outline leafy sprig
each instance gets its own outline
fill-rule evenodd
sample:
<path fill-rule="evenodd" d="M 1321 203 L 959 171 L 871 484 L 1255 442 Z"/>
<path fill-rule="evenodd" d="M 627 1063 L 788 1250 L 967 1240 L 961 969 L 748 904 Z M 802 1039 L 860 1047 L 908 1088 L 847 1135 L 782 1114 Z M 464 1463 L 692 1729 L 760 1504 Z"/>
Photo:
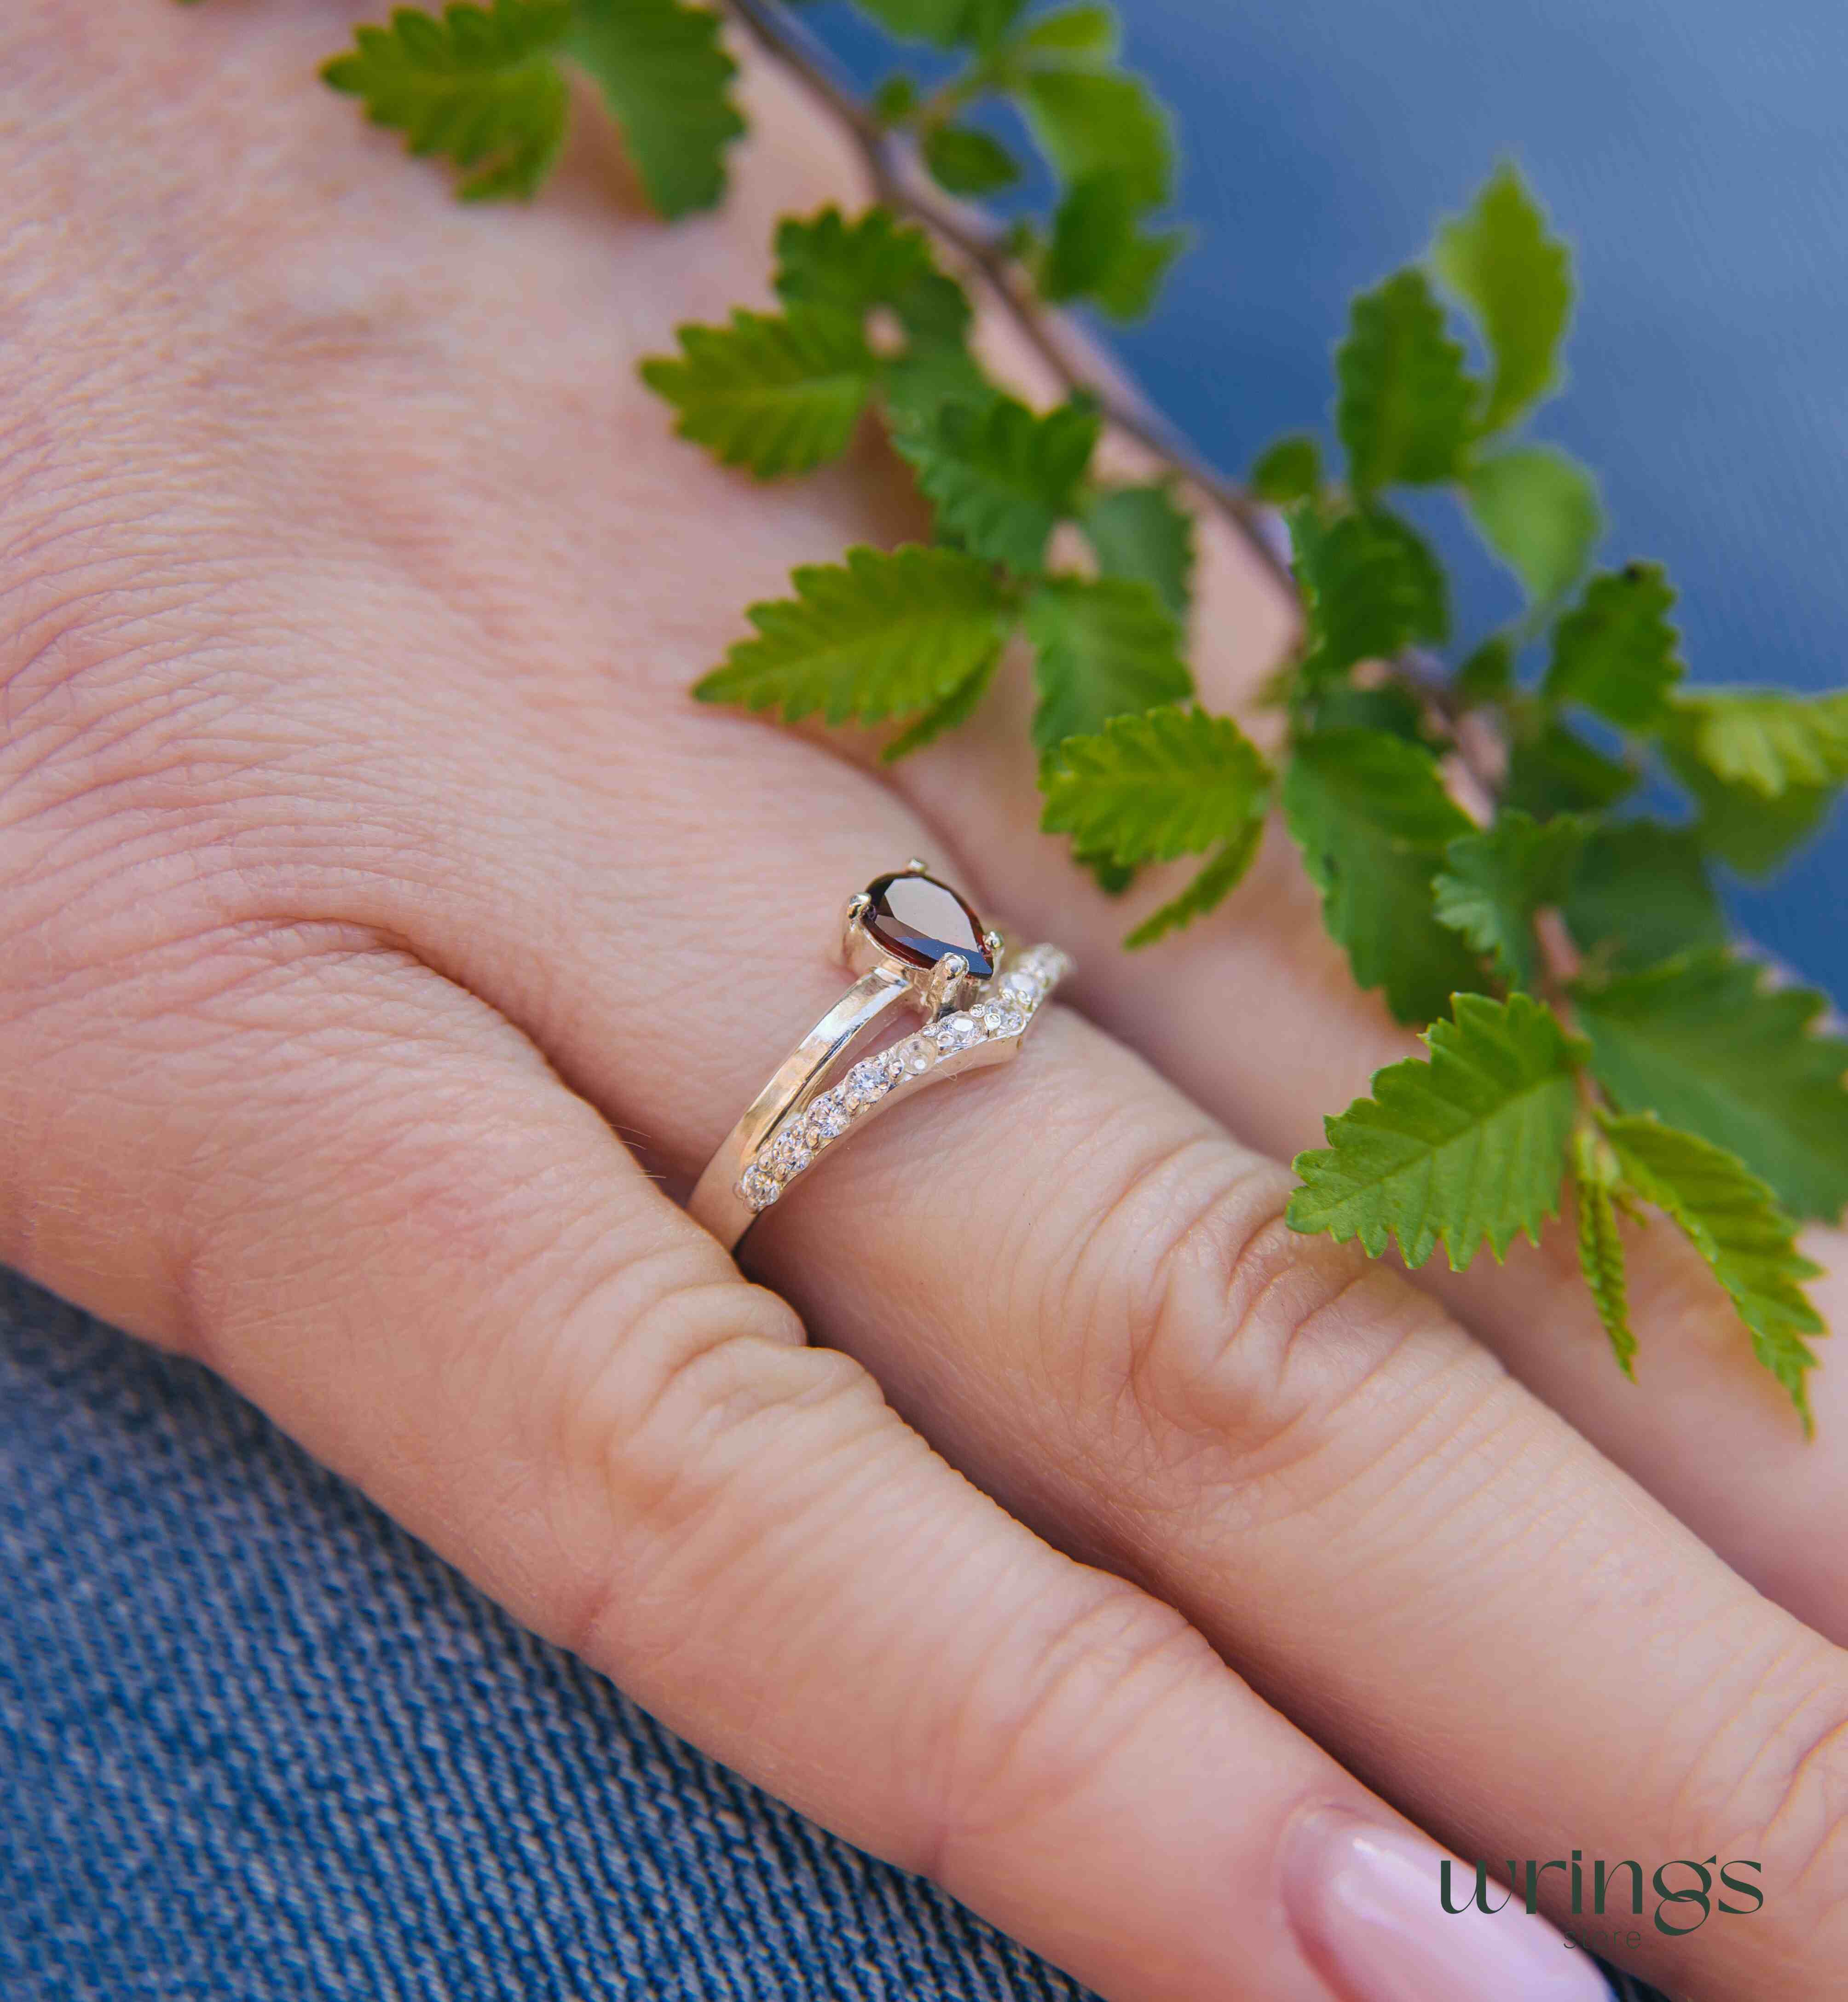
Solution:
<path fill-rule="evenodd" d="M 1560 383 L 1574 294 L 1571 253 L 1512 163 L 1437 231 L 1428 253 L 1356 298 L 1336 355 L 1332 451 L 1303 431 L 1275 441 L 1240 483 L 1226 479 L 1069 347 L 1048 302 L 1131 318 L 1148 311 L 1186 236 L 1169 214 L 1177 167 L 1173 120 L 1144 81 L 1124 68 L 1111 9 L 1015 0 L 859 0 L 891 36 L 950 58 L 938 81 L 898 69 L 866 99 L 846 88 L 780 0 L 727 0 L 732 18 L 801 82 L 859 149 L 876 196 L 863 212 L 786 218 L 773 245 L 778 310 L 679 330 L 679 351 L 643 367 L 685 438 L 764 480 L 798 476 L 842 454 L 863 423 L 883 426 L 933 511 L 933 542 L 804 568 L 697 690 L 702 699 L 887 730 L 884 755 L 905 756 L 974 715 L 1011 643 L 1030 655 L 1044 824 L 1110 889 L 1145 868 L 1198 857 L 1191 880 L 1129 933 L 1138 946 L 1204 917 L 1234 891 L 1278 807 L 1358 982 L 1424 1034 L 1426 1054 L 1389 1066 L 1299 1162 L 1290 1222 L 1420 1264 L 1441 1244 L 1453 1267 L 1534 1236 L 1571 1202 L 1583 1275 L 1619 1365 L 1634 1376 L 1647 1339 L 1632 1326 L 1627 1245 L 1651 1211 L 1688 1239 L 1806 1423 L 1816 1317 L 1794 1220 L 1839 1219 L 1848 1202 L 1848 1041 L 1819 1031 L 1822 997 L 1773 982 L 1730 940 L 1716 872 L 1770 870 L 1819 825 L 1848 778 L 1848 695 L 1687 686 L 1668 578 L 1646 561 L 1593 570 L 1603 514 L 1592 473 L 1524 427 Z M 466 199 L 531 196 L 556 161 L 570 113 L 573 67 L 598 84 L 656 207 L 671 218 L 717 201 L 739 117 L 716 14 L 683 0 L 497 0 L 364 26 L 324 74 L 417 152 L 448 160 Z M 1269 687 L 1275 753 L 1197 703 L 1187 657 L 1196 507 L 1219 513 L 1301 599 L 1302 644 Z M 1510 577 L 1518 598 L 1497 630 L 1457 633 L 1444 565 L 1400 504 L 1407 488 L 1445 492 Z M 1051 407 L 1032 407 L 989 378 L 970 345 L 973 285 L 1019 329 L 1062 386 Z M 1022 183 L 1022 143 L 1037 150 L 1055 186 L 1043 212 L 991 222 L 964 202 Z M 1097 446 L 1110 430 L 1140 441 L 1163 475 L 1125 485 L 1100 471 Z"/>

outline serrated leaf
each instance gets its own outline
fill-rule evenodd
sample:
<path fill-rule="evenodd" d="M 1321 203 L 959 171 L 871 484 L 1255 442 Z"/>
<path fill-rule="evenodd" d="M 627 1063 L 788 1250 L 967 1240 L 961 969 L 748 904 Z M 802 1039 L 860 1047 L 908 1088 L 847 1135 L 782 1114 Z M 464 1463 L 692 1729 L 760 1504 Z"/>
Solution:
<path fill-rule="evenodd" d="M 699 682 L 694 692 L 701 700 L 779 710 L 786 721 L 818 712 L 828 723 L 872 722 L 930 709 L 964 689 L 971 678 L 992 668 L 1012 622 L 1013 605 L 989 565 L 957 552 L 910 546 L 891 552 L 856 546 L 842 565 L 804 567 L 793 572 L 794 598 L 751 605 L 747 612 L 758 635 L 732 647 L 725 664 Z"/>
<path fill-rule="evenodd" d="M 1194 557 L 1192 514 L 1177 504 L 1169 486 L 1156 485 L 1109 487 L 1095 495 L 1084 510 L 1081 522 L 1103 575 L 1145 582 L 1153 588 L 1166 609 L 1178 621 L 1185 621 L 1190 607 Z"/>
<path fill-rule="evenodd" d="M 1481 329 L 1491 358 L 1494 373 L 1477 426 L 1483 433 L 1495 433 L 1558 385 L 1560 349 L 1571 312 L 1573 286 L 1568 249 L 1549 229 L 1545 216 L 1512 164 L 1505 164 L 1492 176 L 1467 212 L 1441 227 L 1432 249 L 1433 263 L 1442 282 L 1470 308 Z"/>
<path fill-rule="evenodd" d="M 1455 693 L 1466 705 L 1473 706 L 1501 699 L 1512 688 L 1515 649 L 1508 637 L 1495 633 L 1482 642 L 1459 666 L 1454 680 Z"/>
<path fill-rule="evenodd" d="M 914 469 L 920 487 L 934 504 L 939 532 L 954 538 L 971 553 L 1029 574 L 1041 567 L 1050 532 L 1058 521 L 1072 512 L 1102 426 L 1097 410 L 1089 399 L 1075 399 L 1041 416 L 1013 398 L 998 396 L 981 410 L 953 402 L 943 406 L 933 424 L 894 430 L 894 445 Z"/>
<path fill-rule="evenodd" d="M 1254 463 L 1247 481 L 1252 492 L 1258 499 L 1280 506 L 1304 500 L 1313 500 L 1320 491 L 1323 482 L 1320 449 L 1315 438 L 1306 434 L 1293 434 L 1278 439 L 1264 451 Z"/>
<path fill-rule="evenodd" d="M 978 127 L 948 122 L 933 126 L 925 134 L 920 151 L 927 170 L 939 185 L 951 193 L 968 196 L 981 196 L 1014 184 L 1021 176 L 1020 166 L 1002 142 Z"/>
<path fill-rule="evenodd" d="M 1620 1173 L 1615 1151 L 1593 1129 L 1582 1127 L 1574 1135 L 1574 1164 L 1578 1249 L 1580 1266 L 1618 1365 L 1634 1382 L 1637 1342 L 1629 1322 L 1627 1268 L 1615 1197 Z"/>
<path fill-rule="evenodd" d="M 1033 744 L 1043 755 L 1069 738 L 1095 735 L 1114 716 L 1188 699 L 1194 694 L 1192 678 L 1180 651 L 1180 630 L 1149 586 L 1128 580 L 1055 577 L 1042 582 L 1026 602 L 1025 630 L 1035 650 L 1034 678 L 1038 699 L 1032 727 Z"/>
<path fill-rule="evenodd" d="M 1749 877 L 1764 876 L 1777 868 L 1822 825 L 1839 793 L 1839 786 L 1789 784 L 1777 795 L 1768 795 L 1754 785 L 1721 780 L 1707 766 L 1695 751 L 1690 720 L 1682 701 L 1671 703 L 1657 725 L 1658 746 L 1668 769 L 1691 797 L 1700 814 L 1695 832 L 1704 849 Z"/>
<path fill-rule="evenodd" d="M 831 205 L 807 220 L 786 217 L 776 228 L 775 289 L 786 305 L 828 307 L 859 320 L 876 307 L 890 308 L 911 335 L 934 342 L 959 344 L 973 317 L 969 301 L 961 286 L 940 270 L 928 239 L 920 228 L 898 222 L 888 209 L 874 206 L 850 224 Z"/>
<path fill-rule="evenodd" d="M 719 16 L 681 0 L 576 0 L 567 51 L 596 82 L 621 129 L 628 151 L 654 208 L 669 220 L 715 205 L 725 190 L 725 148 L 746 130 L 730 92 L 737 66 L 720 44 Z"/>
<path fill-rule="evenodd" d="M 1675 733 L 1678 744 L 1719 782 L 1775 798 L 1791 790 L 1827 789 L 1848 780 L 1848 690 L 1809 698 L 1771 689 L 1703 689 L 1680 694 L 1675 702 Z"/>
<path fill-rule="evenodd" d="M 1588 830 L 1584 822 L 1567 816 L 1540 823 L 1519 811 L 1504 810 L 1490 828 L 1458 837 L 1446 849 L 1444 869 L 1434 881 L 1434 911 L 1438 922 L 1459 933 L 1476 950 L 1490 956 L 1499 975 L 1512 985 L 1531 986 L 1540 966 L 1533 923 L 1538 912 L 1563 902 Z"/>
<path fill-rule="evenodd" d="M 1111 6 L 1083 3 L 1039 16 L 1024 26 L 1013 47 L 1018 57 L 1037 64 L 1073 62 L 1104 68 L 1116 59 L 1120 38 L 1117 17 Z"/>
<path fill-rule="evenodd" d="M 1449 480 L 1456 472 L 1469 435 L 1477 391 L 1465 372 L 1463 350 L 1445 331 L 1444 316 L 1422 272 L 1410 268 L 1395 274 L 1372 292 L 1360 294 L 1352 302 L 1348 333 L 1336 351 L 1337 431 L 1348 454 L 1351 485 L 1363 497 L 1390 483 L 1428 483 Z"/>
<path fill-rule="evenodd" d="M 901 125 L 909 119 L 920 102 L 920 93 L 916 82 L 910 75 L 899 72 L 887 78 L 874 89 L 869 103 L 874 118 L 882 125 L 890 127 Z"/>
<path fill-rule="evenodd" d="M 1085 68 L 1034 67 L 1020 80 L 1020 105 L 1039 145 L 1062 181 L 1070 187 L 1098 173 L 1121 176 L 1129 202 L 1138 211 L 1161 206 L 1171 195 L 1174 156 L 1170 120 L 1165 110 L 1141 79 L 1122 72 Z"/>
<path fill-rule="evenodd" d="M 961 340 L 913 339 L 904 351 L 884 363 L 880 380 L 881 402 L 895 445 L 905 435 L 932 436 L 944 411 L 953 404 L 977 413 L 987 410 L 1003 393 L 986 379 L 972 354 Z"/>
<path fill-rule="evenodd" d="M 1316 733 L 1355 728 L 1386 732 L 1428 750 L 1432 747 L 1424 706 L 1410 689 L 1396 682 L 1363 688 L 1341 679 L 1316 686 L 1300 703 L 1299 713 Z"/>
<path fill-rule="evenodd" d="M 974 37 L 980 11 L 972 0 L 859 0 L 862 8 L 899 38 L 925 41 L 947 49 Z"/>
<path fill-rule="evenodd" d="M 1449 842 L 1470 831 L 1471 822 L 1446 793 L 1431 756 L 1396 737 L 1365 729 L 1318 732 L 1299 745 L 1287 769 L 1281 793 L 1286 818 L 1313 881 L 1322 894 L 1325 925 L 1346 950 L 1358 985 L 1384 989 L 1388 1005 L 1400 1020 L 1427 1021 L 1441 1014 L 1452 992 L 1483 985 L 1478 964 L 1457 934 L 1438 923 L 1431 909 L 1432 883 Z"/>
<path fill-rule="evenodd" d="M 1112 169 L 1087 175 L 1069 187 L 1055 209 L 1052 233 L 1041 265 L 1040 288 L 1045 298 L 1058 302 L 1088 298 L 1118 319 L 1134 319 L 1150 310 L 1168 268 L 1189 240 L 1186 230 L 1146 231 L 1140 220 L 1145 208 L 1134 197 L 1128 176 Z"/>
<path fill-rule="evenodd" d="M 1577 703 L 1623 729 L 1648 730 L 1662 717 L 1670 692 L 1686 671 L 1678 653 L 1679 636 L 1667 617 L 1675 596 L 1660 564 L 1632 562 L 1620 571 L 1600 573 L 1591 579 L 1578 605 L 1558 623 L 1542 693 L 1550 703 Z"/>
<path fill-rule="evenodd" d="M 1596 481 L 1586 469 L 1568 455 L 1548 446 L 1517 446 L 1476 462 L 1468 470 L 1464 483 L 1470 515 L 1485 541 L 1516 572 L 1531 599 L 1543 605 L 1564 594 L 1581 577 L 1603 528 Z"/>
<path fill-rule="evenodd" d="M 1364 660 L 1389 659 L 1410 641 L 1441 642 L 1449 636 L 1448 589 L 1443 572 L 1422 539 L 1400 518 L 1378 508 L 1348 513 L 1323 528 L 1303 508 L 1292 516 L 1298 575 L 1306 596 L 1309 647 L 1302 671 L 1309 682 L 1331 678 Z"/>
<path fill-rule="evenodd" d="M 724 464 L 745 466 L 764 480 L 807 471 L 845 452 L 873 383 L 876 363 L 856 322 L 827 308 L 798 305 L 780 317 L 737 310 L 728 328 L 685 325 L 678 330 L 682 357 L 650 358 L 640 366 L 643 381 L 678 410 L 678 434 L 705 445 Z"/>
<path fill-rule="evenodd" d="M 1583 849 L 1572 884 L 1561 908 L 1573 940 L 1581 950 L 1618 971 L 1636 971 L 1695 947 L 1724 945 L 1730 932 L 1693 831 L 1648 820 L 1635 820 L 1594 827 Z"/>
<path fill-rule="evenodd" d="M 1223 902 L 1243 878 L 1259 849 L 1265 828 L 1262 816 L 1253 818 L 1213 855 L 1183 891 L 1145 917 L 1127 934 L 1123 943 L 1127 950 L 1139 950 L 1208 914 Z"/>
<path fill-rule="evenodd" d="M 1602 1128 L 1630 1189 L 1673 1218 L 1725 1289 L 1751 1334 L 1756 1355 L 1789 1393 L 1808 1432 L 1814 1430 L 1805 1379 L 1818 1359 L 1803 1338 L 1828 1332 L 1802 1286 L 1822 1269 L 1797 1250 L 1792 1224 L 1777 1209 L 1773 1191 L 1730 1153 L 1696 1134 L 1679 1131 L 1650 1115 L 1605 1118 Z"/>
<path fill-rule="evenodd" d="M 1042 770 L 1043 831 L 1069 833 L 1078 851 L 1126 864 L 1166 860 L 1205 850 L 1242 834 L 1248 821 L 1262 817 L 1268 802 L 1271 774 L 1264 757 L 1230 717 L 1173 705 L 1118 715 L 1093 734 L 1068 738 L 1048 753 Z"/>
<path fill-rule="evenodd" d="M 1510 745 L 1508 770 L 1504 793 L 1504 803 L 1543 819 L 1561 812 L 1597 812 L 1617 802 L 1638 784 L 1638 773 L 1592 746 L 1564 724 L 1549 718 L 1536 725 L 1518 729 Z"/>
<path fill-rule="evenodd" d="M 977 668 L 968 677 L 884 745 L 879 755 L 881 763 L 893 764 L 969 720 L 992 681 L 999 658 L 998 654 Z"/>
<path fill-rule="evenodd" d="M 1577 1108 L 1575 1049 L 1548 1007 L 1518 994 L 1504 1003 L 1459 993 L 1453 1021 L 1435 1020 L 1425 1038 L 1431 1056 L 1396 1062 L 1374 1075 L 1372 1094 L 1324 1121 L 1328 1148 L 1298 1155 L 1293 1166 L 1301 1181 L 1286 1212 L 1292 1229 L 1345 1240 L 1358 1236 L 1370 1256 L 1380 1257 L 1394 1239 L 1406 1264 L 1416 1268 L 1442 1243 L 1452 1271 L 1466 1267 L 1485 1242 L 1499 1261 L 1518 1234 L 1536 1242 L 1543 1222 L 1557 1213 L 1567 1149 Z"/>
<path fill-rule="evenodd" d="M 1576 1012 L 1592 1047 L 1592 1069 L 1615 1104 L 1625 1112 L 1650 1112 L 1739 1156 L 1793 1216 L 1833 1223 L 1848 1205 L 1848 1040 L 1812 1031 L 1827 1006 L 1822 996 L 1804 989 L 1766 987 L 1763 969 L 1717 950 L 1701 950 L 1601 985 L 1583 980 L 1573 989 Z"/>
<path fill-rule="evenodd" d="M 359 97 L 371 122 L 404 132 L 407 150 L 416 155 L 440 155 L 459 169 L 458 193 L 466 201 L 531 196 L 546 176 L 563 144 L 569 119 L 568 89 L 553 57 L 573 19 L 567 0 L 497 0 L 488 9 L 461 3 L 447 7 L 440 19 L 410 7 L 396 8 L 386 26 L 363 25 L 355 28 L 353 49 L 324 64 L 320 75 L 335 90 Z"/>

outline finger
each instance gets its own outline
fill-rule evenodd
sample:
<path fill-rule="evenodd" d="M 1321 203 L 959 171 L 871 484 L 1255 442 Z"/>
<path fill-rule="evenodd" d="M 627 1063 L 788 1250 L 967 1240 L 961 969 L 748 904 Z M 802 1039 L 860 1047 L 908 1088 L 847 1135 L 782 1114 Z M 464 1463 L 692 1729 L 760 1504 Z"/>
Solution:
<path fill-rule="evenodd" d="M 1408 1988 L 1380 1986 L 1378 1962 L 1344 1997 L 1473 1996 L 1498 1985 L 1544 2002 L 1590 2002 L 1598 1984 L 1571 1972 L 1538 1924 L 1477 1927 L 1476 1941 L 1434 1920 L 1437 1854 L 1239 1683 L 1177 1616 L 1124 1583 L 1055 1554 L 936 1459 L 845 1356 L 804 1346 L 800 1326 L 639 1174 L 603 1125 L 492 1012 L 388 945 L 327 928 L 249 928 L 141 957 L 134 975 L 56 1017 L 26 1014 L 16 962 L 0 1100 L 10 1132 L 47 1138 L 3 1163 L 12 1225 L 0 1249 L 82 1299 L 94 1229 L 33 1198 L 47 1184 L 90 1202 L 124 1181 L 140 1198 L 124 1236 L 149 1266 L 144 1320 L 213 1365 L 537 1629 L 576 1648 L 678 1729 L 859 1843 L 941 1883 L 1113 1997 L 1330 2002 L 1323 1974 L 1365 1965 L 1383 1915 Z"/>
<path fill-rule="evenodd" d="M 1016 678 L 953 741 L 905 761 L 895 782 L 968 859 L 975 878 L 1037 929 L 1059 925 L 1081 961 L 1080 1003 L 1243 1137 L 1279 1159 L 1321 1142 L 1321 1119 L 1365 1093 L 1374 1070 L 1420 1050 L 1374 996 L 1357 992 L 1280 823 L 1273 821 L 1254 874 L 1217 915 L 1150 950 L 1126 954 L 1118 942 L 1139 911 L 1173 892 L 1173 881 L 1149 882 L 1128 905 L 1104 897 L 1071 863 L 1065 845 L 1038 833 L 1024 690 Z M 1561 1222 L 1536 1248 L 1517 1243 L 1504 1266 L 1483 1255 L 1459 1275 L 1435 1258 L 1416 1275 L 1525 1383 L 1768 1593 L 1838 1640 L 1848 1638 L 1848 1575 L 1838 1529 L 1848 1502 L 1848 1375 L 1825 1365 L 1811 1379 L 1821 1444 L 1806 1450 L 1787 1396 L 1757 1362 L 1734 1310 L 1692 1248 L 1670 1230 L 1625 1233 L 1633 1320 L 1643 1343 L 1635 1384 L 1620 1376 L 1578 1269 L 1571 1229 Z M 1271 588 L 1223 534 L 1206 531 L 1194 657 L 1205 700 L 1229 709 L 1248 697 L 1280 634 Z M 1826 1269 L 1814 1297 L 1831 1326 L 1848 1317 L 1848 1257 L 1839 1233 L 1815 1230 L 1804 1247 Z"/>

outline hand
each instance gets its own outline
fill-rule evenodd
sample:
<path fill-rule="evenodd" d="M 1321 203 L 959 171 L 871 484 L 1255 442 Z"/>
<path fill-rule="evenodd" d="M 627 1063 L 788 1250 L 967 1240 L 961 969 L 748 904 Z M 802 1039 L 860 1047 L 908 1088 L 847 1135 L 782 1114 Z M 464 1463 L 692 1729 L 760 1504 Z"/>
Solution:
<path fill-rule="evenodd" d="M 612 202 L 620 164 L 591 142 L 534 211 L 465 211 L 306 81 L 350 9 L 121 9 L 106 37 L 71 0 L 30 0 L 0 28 L 0 141 L 17 218 L 0 249 L 8 363 L 0 410 L 0 1256 L 148 1338 L 201 1355 L 535 1627 L 576 1647 L 674 1725 L 858 1842 L 919 1869 L 1122 2002 L 1575 1994 L 1575 1959 L 1537 1930 L 1443 1917 L 1429 1852 L 1363 1779 L 1471 1857 L 1759 1860 L 1765 1906 L 1628 1956 L 1681 1993 L 1738 1999 L 1822 1989 L 1848 1950 L 1843 1813 L 1848 1695 L 1839 1530 L 1848 1407 L 1825 1372 L 1807 1453 L 1689 1268 L 1665 1251 L 1646 1269 L 1647 1393 L 1618 1383 L 1546 1259 L 1444 1285 L 1449 1304 L 1278 1220 L 1288 1177 L 1244 1143 L 1287 1147 L 1396 1045 L 1313 937 L 1300 884 L 1280 862 L 1203 935 L 1126 963 L 1058 851 L 1032 835 L 1019 734 L 1003 719 L 887 785 L 828 748 L 690 704 L 683 691 L 793 563 L 908 527 L 904 490 L 879 456 L 770 495 L 713 470 L 670 437 L 633 363 L 759 285 L 772 218 L 846 192 L 845 167 L 771 80 L 726 214 L 668 232 Z M 840 981 L 829 933 L 842 893 L 915 851 L 1086 961 L 1086 1018 L 1055 1010 L 1020 1063 L 873 1126 L 767 1216 L 748 1243 L 752 1287 L 671 1200 Z M 1201 674 L 1226 701 L 1282 633 L 1284 612 L 1219 547 L 1201 627 L 1242 635 Z"/>

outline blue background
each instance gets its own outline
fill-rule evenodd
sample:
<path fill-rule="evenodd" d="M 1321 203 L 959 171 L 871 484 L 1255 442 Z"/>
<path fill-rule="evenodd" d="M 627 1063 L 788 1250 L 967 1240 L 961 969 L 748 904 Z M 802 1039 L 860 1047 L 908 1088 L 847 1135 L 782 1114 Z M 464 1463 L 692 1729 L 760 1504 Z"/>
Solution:
<path fill-rule="evenodd" d="M 1811 690 L 1848 682 L 1839 646 L 1848 596 L 1848 10 L 1837 0 L 1766 0 L 1746 9 L 1700 0 L 1121 0 L 1131 61 L 1149 74 L 1179 114 L 1185 162 L 1179 211 L 1198 231 L 1154 319 L 1118 340 L 1149 391 L 1221 465 L 1239 469 L 1280 431 L 1328 426 L 1329 353 L 1353 292 L 1420 253 L 1437 218 L 1459 209 L 1504 152 L 1516 157 L 1577 249 L 1582 292 L 1564 391 L 1535 426 L 1598 469 L 1611 523 L 1603 559 L 1658 558 L 1679 588 L 1686 654 L 1696 680 L 1777 682 Z M 1731 900 L 1743 924 L 1779 956 L 1848 1002 L 1848 819 L 1841 814 L 1770 890 L 1735 885 Z M 1479 626 L 1505 616 L 1512 590 L 1460 529 L 1445 542 L 1463 569 L 1461 609 Z M 887 67 L 892 51 L 835 5 L 814 17 L 858 71 Z"/>

